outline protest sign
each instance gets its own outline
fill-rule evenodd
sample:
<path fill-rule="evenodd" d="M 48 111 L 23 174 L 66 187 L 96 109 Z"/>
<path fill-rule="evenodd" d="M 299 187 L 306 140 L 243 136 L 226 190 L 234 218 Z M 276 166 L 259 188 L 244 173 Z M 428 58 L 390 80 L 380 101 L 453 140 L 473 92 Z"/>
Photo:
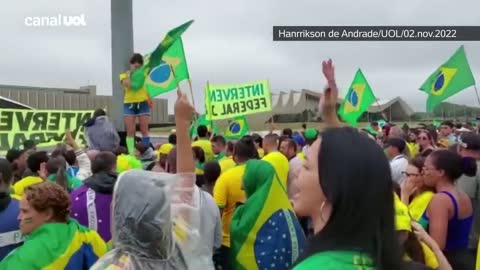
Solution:
<path fill-rule="evenodd" d="M 72 131 L 72 135 L 79 145 L 85 145 L 85 140 L 83 133 L 83 124 L 92 117 L 94 111 L 62 111 L 40 110 L 26 110 L 0 109 L 0 153 L 4 153 L 10 149 L 15 148 L 20 149 L 25 140 L 34 140 L 38 145 L 38 147 L 44 147 L 53 146 L 60 142 L 63 142 L 65 138 L 65 132 L 68 128 Z"/>
<path fill-rule="evenodd" d="M 268 112 L 272 110 L 271 105 L 271 95 L 268 82 L 267 80 L 266 80 L 236 85 L 207 85 L 205 98 L 206 98 L 207 115 L 208 119 L 213 120 L 227 119 L 239 116 L 264 112 Z"/>

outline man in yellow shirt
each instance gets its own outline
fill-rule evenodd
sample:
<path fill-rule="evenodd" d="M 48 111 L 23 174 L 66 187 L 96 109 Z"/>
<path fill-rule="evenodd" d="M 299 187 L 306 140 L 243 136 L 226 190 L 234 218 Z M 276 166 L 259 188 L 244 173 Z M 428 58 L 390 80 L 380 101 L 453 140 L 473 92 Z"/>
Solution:
<path fill-rule="evenodd" d="M 198 146 L 198 147 L 202 148 L 203 151 L 205 155 L 205 162 L 208 162 L 214 160 L 214 154 L 213 150 L 212 145 L 208 137 L 208 130 L 206 126 L 203 125 L 199 125 L 197 129 L 198 139 L 192 143 L 192 147 Z"/>
<path fill-rule="evenodd" d="M 263 148 L 265 152 L 265 155 L 262 160 L 269 162 L 274 168 L 283 186 L 286 191 L 287 185 L 287 181 L 289 169 L 289 163 L 287 158 L 283 154 L 278 151 L 278 136 L 275 134 L 269 134 L 264 137 L 263 143 Z"/>
<path fill-rule="evenodd" d="M 230 233 L 230 223 L 237 204 L 244 202 L 246 198 L 242 186 L 245 169 L 245 162 L 256 157 L 256 150 L 252 140 L 250 139 L 241 139 L 235 144 L 234 153 L 234 160 L 238 165 L 221 174 L 215 184 L 213 192 L 214 198 L 216 203 L 220 209 L 222 220 L 222 246 L 216 255 L 214 259 L 216 266 L 221 266 L 221 269 L 229 269 Z"/>
<path fill-rule="evenodd" d="M 222 173 L 236 166 L 236 165 L 233 159 L 234 143 L 230 140 L 227 144 L 225 138 L 221 136 L 214 136 L 211 141 L 212 143 L 213 152 L 216 154 L 215 159 L 219 164 L 221 169 L 221 173 Z"/>
<path fill-rule="evenodd" d="M 131 74 L 136 70 L 142 67 L 144 63 L 143 58 L 141 54 L 135 53 L 130 60 L 130 69 L 124 73 L 120 74 L 120 80 L 125 89 L 124 102 L 124 119 L 127 136 L 126 141 L 127 147 L 130 155 L 134 155 L 135 150 L 134 143 L 135 145 L 136 119 L 139 118 L 140 131 L 142 135 L 142 141 L 148 146 L 150 146 L 150 138 L 148 132 L 149 127 L 148 127 L 150 116 L 151 101 L 147 90 L 143 84 L 139 89 L 132 89 L 131 78 Z"/>

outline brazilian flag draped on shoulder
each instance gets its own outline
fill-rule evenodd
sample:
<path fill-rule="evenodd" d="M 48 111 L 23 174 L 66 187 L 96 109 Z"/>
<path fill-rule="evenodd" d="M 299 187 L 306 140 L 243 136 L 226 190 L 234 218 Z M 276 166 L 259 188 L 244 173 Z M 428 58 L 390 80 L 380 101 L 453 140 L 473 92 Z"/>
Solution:
<path fill-rule="evenodd" d="M 239 116 L 234 118 L 234 119 L 230 121 L 224 133 L 224 136 L 228 139 L 239 139 L 246 135 L 248 135 L 247 134 L 249 130 L 248 122 L 245 116 Z"/>
<path fill-rule="evenodd" d="M 0 270 L 19 269 L 55 269 L 76 270 L 89 269 L 98 259 L 108 252 L 106 244 L 97 233 L 81 225 L 75 219 L 69 219 L 67 223 L 48 223 L 43 225 L 30 234 L 24 244 L 13 251 L 0 262 Z"/>
<path fill-rule="evenodd" d="M 353 126 L 357 125 L 358 118 L 360 118 L 363 113 L 368 110 L 369 106 L 374 103 L 376 99 L 371 88 L 361 70 L 359 68 L 356 73 L 353 81 L 340 107 L 338 112 L 340 116 L 344 121 Z"/>
<path fill-rule="evenodd" d="M 178 82 L 189 79 L 189 74 L 184 52 L 181 36 L 193 22 L 193 19 L 169 31 L 163 40 L 151 54 L 146 55 L 145 60 L 145 64 L 140 68 L 131 74 L 131 81 L 132 89 L 137 90 L 145 85 L 151 98 L 175 89 L 178 87 Z"/>
<path fill-rule="evenodd" d="M 427 103 L 427 112 L 433 112 L 434 108 L 443 101 L 468 87 L 475 85 L 475 80 L 467 60 L 464 48 L 462 45 L 449 59 L 430 75 L 420 88 L 423 91 L 428 94 Z"/>
<path fill-rule="evenodd" d="M 285 270 L 290 269 L 303 251 L 305 244 L 305 236 L 289 201 L 288 196 L 273 167 L 270 163 L 262 160 L 249 160 L 246 164 L 243 179 L 243 186 L 247 199 L 245 204 L 238 206 L 234 212 L 230 226 L 231 244 L 231 265 L 233 270 L 249 270 L 270 269 Z"/>

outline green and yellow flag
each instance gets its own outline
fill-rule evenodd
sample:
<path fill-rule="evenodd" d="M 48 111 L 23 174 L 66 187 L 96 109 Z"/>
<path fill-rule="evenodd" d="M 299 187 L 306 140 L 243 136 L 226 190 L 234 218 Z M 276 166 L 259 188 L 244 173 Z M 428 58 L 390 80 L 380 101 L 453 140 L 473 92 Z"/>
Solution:
<path fill-rule="evenodd" d="M 232 121 L 230 121 L 224 133 L 224 136 L 228 139 L 239 139 L 248 134 L 249 128 L 247 120 L 245 116 L 237 116 L 239 117 L 235 117 Z"/>
<path fill-rule="evenodd" d="M 177 58 L 179 53 L 183 54 L 183 59 L 185 61 L 181 40 L 179 45 L 176 43 L 193 22 L 193 20 L 191 20 L 169 31 L 162 41 L 156 48 L 147 58 L 144 65 L 133 72 L 130 77 L 131 85 L 131 90 L 137 90 L 144 86 L 146 82 L 150 84 L 154 82 L 157 87 L 165 88 L 169 86 L 171 81 L 174 80 L 173 74 L 171 70 L 169 62 L 164 60 L 165 53 L 167 54 L 167 58 L 173 56 L 166 53 L 175 43 L 176 49 L 174 48 L 172 52 Z M 179 50 L 178 46 L 181 46 L 181 53 Z M 152 72 L 157 70 L 152 77 Z M 172 65 L 174 69 L 178 68 Z M 174 74 L 178 77 L 180 75 Z M 184 61 L 185 65 L 186 67 L 186 62 Z"/>
<path fill-rule="evenodd" d="M 461 46 L 448 61 L 443 64 L 427 78 L 427 79 L 419 89 L 428 94 L 427 105 L 427 112 L 433 112 L 434 108 L 443 101 L 470 86 L 475 85 L 475 81 L 466 57 L 465 51 L 463 46 Z"/>
<path fill-rule="evenodd" d="M 152 69 L 146 78 L 145 85 L 151 98 L 167 92 L 177 89 L 178 85 L 181 81 L 188 80 L 190 77 L 186 60 L 183 45 L 182 39 L 178 38 L 163 56 L 160 64 Z M 149 56 L 145 58 L 149 62 Z"/>
<path fill-rule="evenodd" d="M 367 111 L 369 107 L 376 99 L 371 88 L 361 70 L 358 69 L 355 76 L 353 81 L 340 107 L 338 112 L 340 116 L 344 121 L 353 126 L 357 126 L 357 121 L 365 111 Z"/>
<path fill-rule="evenodd" d="M 247 161 L 243 178 L 243 186 L 247 199 L 245 203 L 235 209 L 230 226 L 231 244 L 231 269 L 236 270 L 290 269 L 303 251 L 306 242 L 303 231 L 293 210 L 287 194 L 272 165 L 266 161 L 254 159 Z"/>
<path fill-rule="evenodd" d="M 212 133 L 212 126 L 213 128 L 213 133 L 215 134 L 219 134 L 219 130 L 218 126 L 213 123 L 209 120 L 207 118 L 205 114 L 202 114 L 195 122 L 194 121 L 190 127 L 189 133 L 191 138 L 195 138 L 198 134 L 197 133 L 197 128 L 202 125 L 205 126 L 206 126 L 210 133 L 211 131 Z"/>

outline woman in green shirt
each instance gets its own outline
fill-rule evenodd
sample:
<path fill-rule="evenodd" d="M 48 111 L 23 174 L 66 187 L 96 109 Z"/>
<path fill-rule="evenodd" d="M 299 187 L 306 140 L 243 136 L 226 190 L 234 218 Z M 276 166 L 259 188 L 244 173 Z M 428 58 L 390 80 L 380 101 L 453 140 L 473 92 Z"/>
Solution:
<path fill-rule="evenodd" d="M 342 126 L 336 115 L 336 105 L 338 94 L 334 79 L 332 60 L 324 62 L 323 71 L 329 85 L 325 91 L 320 102 L 321 118 L 332 128 L 325 130 L 308 151 L 304 165 L 301 169 L 298 176 L 293 182 L 295 193 L 291 198 L 297 215 L 310 217 L 313 223 L 314 235 L 307 246 L 307 250 L 297 262 L 293 270 L 319 269 L 352 270 L 365 269 L 397 270 L 402 269 L 400 252 L 398 240 L 394 232 L 394 203 L 392 194 L 393 186 L 389 163 L 382 150 L 375 142 L 352 128 Z"/>

